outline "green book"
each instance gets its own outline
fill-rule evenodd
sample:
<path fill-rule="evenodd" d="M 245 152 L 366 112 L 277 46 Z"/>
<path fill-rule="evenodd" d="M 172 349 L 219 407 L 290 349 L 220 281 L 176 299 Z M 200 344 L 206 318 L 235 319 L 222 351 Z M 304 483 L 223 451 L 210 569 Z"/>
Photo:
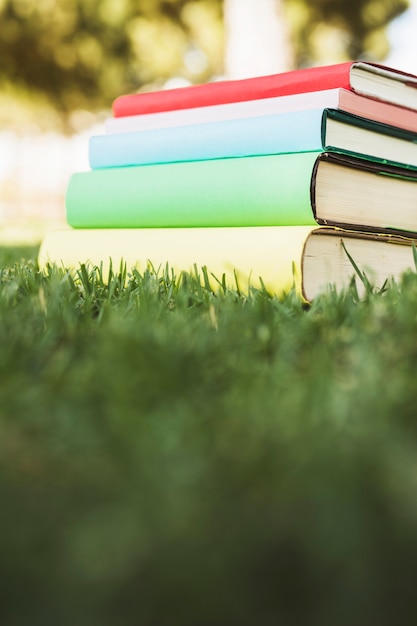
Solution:
<path fill-rule="evenodd" d="M 77 228 L 122 228 L 252 226 L 334 225 L 364 230 L 417 232 L 417 169 L 398 166 L 331 152 L 311 152 L 175 163 L 103 169 L 74 174 L 69 181 L 66 200 L 67 220 L 70 226 Z"/>
<path fill-rule="evenodd" d="M 235 158 L 103 169 L 73 174 L 69 183 L 66 196 L 67 221 L 71 226 L 79 228 L 102 227 L 180 227 L 290 225 L 315 225 L 310 202 L 310 184 L 313 167 L 319 152 L 284 155 Z"/>

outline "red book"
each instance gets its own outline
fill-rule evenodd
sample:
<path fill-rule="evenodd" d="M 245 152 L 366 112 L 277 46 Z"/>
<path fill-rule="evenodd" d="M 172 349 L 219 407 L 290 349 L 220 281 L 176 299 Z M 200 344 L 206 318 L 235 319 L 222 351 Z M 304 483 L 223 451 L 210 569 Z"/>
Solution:
<path fill-rule="evenodd" d="M 113 117 L 120 117 L 200 107 L 303 93 L 338 88 L 344 88 L 366 96 L 408 108 L 417 110 L 417 76 L 377 64 L 360 61 L 354 61 L 334 65 L 301 69 L 273 75 L 245 79 L 222 81 L 159 91 L 138 93 L 120 96 L 113 103 Z"/>

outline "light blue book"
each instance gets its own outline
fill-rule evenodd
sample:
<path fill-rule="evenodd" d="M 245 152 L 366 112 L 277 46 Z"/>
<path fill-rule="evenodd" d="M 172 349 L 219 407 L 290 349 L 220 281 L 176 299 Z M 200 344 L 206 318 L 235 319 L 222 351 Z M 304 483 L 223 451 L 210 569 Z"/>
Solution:
<path fill-rule="evenodd" d="M 287 112 L 257 117 L 243 118 L 183 126 L 91 136 L 89 144 L 89 162 L 92 169 L 219 159 L 332 150 L 362 156 L 376 160 L 387 161 L 409 166 L 417 166 L 417 134 L 334 109 L 321 108 Z"/>
<path fill-rule="evenodd" d="M 292 152 L 307 152 L 321 149 L 321 123 L 323 108 L 250 118 L 237 119 L 178 127 L 165 128 L 91 137 L 89 147 L 90 166 L 94 169 L 109 167 L 185 161 L 210 160 L 219 158 L 253 156 Z"/>

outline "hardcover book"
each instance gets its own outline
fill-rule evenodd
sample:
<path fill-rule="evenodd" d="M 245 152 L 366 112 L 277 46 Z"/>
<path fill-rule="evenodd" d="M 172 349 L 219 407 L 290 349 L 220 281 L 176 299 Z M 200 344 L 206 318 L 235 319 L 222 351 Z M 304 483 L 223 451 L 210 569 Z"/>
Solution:
<path fill-rule="evenodd" d="M 125 263 L 128 271 L 135 267 L 141 272 L 149 268 L 157 272 L 164 271 L 167 264 L 177 274 L 184 271 L 193 273 L 207 267 L 214 287 L 220 283 L 247 292 L 250 287 L 261 288 L 263 279 L 270 290 L 281 292 L 290 289 L 295 283 L 299 288 L 301 252 L 311 227 L 299 226 L 297 227 L 201 228 L 109 229 L 66 229 L 51 231 L 44 237 L 39 253 L 39 264 L 44 270 L 50 262 L 66 268 L 77 268 L 81 262 L 96 266 L 102 266 L 105 277 L 111 264 L 113 270 L 118 271 L 121 263 Z"/>
<path fill-rule="evenodd" d="M 268 98 L 184 109 L 172 110 L 154 113 L 119 117 L 109 117 L 105 122 L 105 129 L 107 133 L 122 133 L 207 123 L 292 112 L 308 109 L 319 109 L 332 108 L 382 123 L 392 125 L 413 132 L 417 132 L 417 111 L 398 106 L 357 94 L 350 90 L 336 88 Z"/>
<path fill-rule="evenodd" d="M 180 109 L 188 109 L 211 105 L 260 99 L 337 88 L 349 89 L 363 95 L 413 109 L 417 109 L 417 76 L 380 65 L 363 61 L 354 61 L 333 65 L 300 69 L 273 75 L 235 80 L 221 81 L 172 89 L 124 95 L 117 98 L 113 104 L 113 115 L 117 117 L 151 113 Z"/>
<path fill-rule="evenodd" d="M 387 280 L 399 280 L 406 271 L 416 271 L 416 239 L 394 235 L 342 230 L 333 228 L 319 228 L 313 230 L 307 237 L 303 248 L 301 261 L 302 291 L 305 298 L 310 301 L 333 286 L 339 290 L 347 287 L 354 279 L 356 284 L 359 296 L 363 296 L 366 291 L 363 275 L 372 287 L 379 289 L 383 288 Z M 362 276 L 357 275 L 359 270 Z"/>
<path fill-rule="evenodd" d="M 334 150 L 417 167 L 417 134 L 392 126 L 373 121 L 335 109 L 308 109 L 271 115 L 184 126 L 124 133 L 91 136 L 89 143 L 89 162 L 92 169 L 185 161 L 266 155 L 323 150 Z"/>
<path fill-rule="evenodd" d="M 66 229 L 48 232 L 43 241 L 39 253 L 39 266 L 44 270 L 52 263 L 68 268 L 78 268 L 81 263 L 102 267 L 105 277 L 111 266 L 116 273 L 124 262 L 128 271 L 137 268 L 141 273 L 147 269 L 157 272 L 164 271 L 167 266 L 177 274 L 183 271 L 194 273 L 206 268 L 213 290 L 222 285 L 233 289 L 237 287 L 245 294 L 251 288 L 261 288 L 264 284 L 271 293 L 279 294 L 295 287 L 307 301 L 311 301 L 332 286 L 343 290 L 355 278 L 359 294 L 364 293 L 364 286 L 357 274 L 356 266 L 376 288 L 381 288 L 388 278 L 398 279 L 406 270 L 415 270 L 414 240 L 396 236 L 380 235 L 329 228 L 293 227 L 264 227 L 159 229 L 85 230 Z"/>
<path fill-rule="evenodd" d="M 67 220 L 70 226 L 77 228 L 194 227 L 232 226 L 334 225 L 363 230 L 417 232 L 417 170 L 330 152 L 312 152 L 211 160 L 92 170 L 73 174 L 68 185 L 66 199 Z"/>

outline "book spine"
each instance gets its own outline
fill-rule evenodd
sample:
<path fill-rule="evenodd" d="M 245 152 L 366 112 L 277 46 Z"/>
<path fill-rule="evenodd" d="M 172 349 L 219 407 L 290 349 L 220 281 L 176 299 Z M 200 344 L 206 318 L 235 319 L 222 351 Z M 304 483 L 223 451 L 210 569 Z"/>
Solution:
<path fill-rule="evenodd" d="M 264 285 L 272 292 L 280 293 L 294 286 L 300 290 L 301 282 L 300 264 L 304 241 L 313 228 L 300 226 L 286 227 L 210 228 L 203 229 L 197 228 L 120 229 L 60 230 L 47 232 L 43 240 L 39 252 L 39 266 L 44 270 L 50 262 L 69 268 L 78 268 L 82 262 L 103 267 L 104 276 L 111 265 L 117 271 L 121 263 L 125 263 L 128 270 L 136 267 L 141 273 L 150 267 L 163 272 L 166 264 L 178 274 L 182 271 L 195 272 L 195 266 L 200 274 L 203 266 L 207 268 L 214 289 L 224 282 L 227 287 L 234 289 L 238 286 L 245 293 L 250 287 L 260 288 Z"/>
<path fill-rule="evenodd" d="M 140 131 L 208 123 L 284 113 L 309 109 L 338 108 L 341 93 L 353 93 L 346 90 L 330 89 L 279 97 L 267 98 L 249 101 L 208 106 L 139 115 L 128 116 L 115 118 L 111 116 L 105 120 L 105 129 L 108 134 Z"/>
<path fill-rule="evenodd" d="M 228 81 L 221 81 L 174 89 L 118 96 L 113 103 L 113 113 L 115 117 L 119 117 L 207 106 L 211 105 L 245 101 L 336 88 L 343 88 L 350 89 L 350 70 L 352 66 L 351 62 L 327 66 L 301 69 L 274 75 Z"/>
<path fill-rule="evenodd" d="M 309 192 L 312 168 L 319 152 L 309 152 L 281 155 L 223 159 L 96 170 L 73 174 L 68 185 L 66 197 L 67 220 L 70 226 L 77 228 L 190 227 L 230 226 L 311 225 L 315 223 L 311 209 Z"/>
<path fill-rule="evenodd" d="M 146 131 L 111 135 L 94 136 L 89 139 L 89 162 L 93 169 L 185 161 L 194 161 L 232 157 L 241 157 L 315 151 L 322 149 L 321 132 L 322 109 L 313 109 L 266 116 Z"/>

